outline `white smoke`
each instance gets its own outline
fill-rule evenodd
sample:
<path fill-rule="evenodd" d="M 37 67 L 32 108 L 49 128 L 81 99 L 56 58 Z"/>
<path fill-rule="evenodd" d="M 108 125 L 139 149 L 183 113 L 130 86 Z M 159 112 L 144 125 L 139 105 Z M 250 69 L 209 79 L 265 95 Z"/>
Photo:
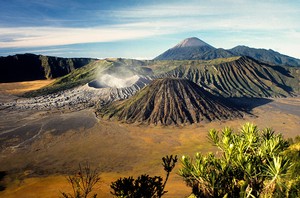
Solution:
<path fill-rule="evenodd" d="M 132 85 L 139 80 L 139 76 L 138 75 L 134 75 L 130 77 L 122 78 L 116 77 L 112 75 L 108 74 L 103 74 L 99 79 L 100 82 L 110 87 L 111 87 L 119 88 L 128 87 Z"/>

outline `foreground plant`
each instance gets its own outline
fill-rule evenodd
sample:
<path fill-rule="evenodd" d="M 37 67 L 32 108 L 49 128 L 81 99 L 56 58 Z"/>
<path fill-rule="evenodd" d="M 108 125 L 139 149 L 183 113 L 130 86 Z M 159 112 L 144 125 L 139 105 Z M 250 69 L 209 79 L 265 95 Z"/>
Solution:
<path fill-rule="evenodd" d="M 174 168 L 177 161 L 177 156 L 173 157 L 171 154 L 171 156 L 167 156 L 162 158 L 163 164 L 164 169 L 166 173 L 166 178 L 164 182 L 163 183 L 163 178 L 159 176 L 150 177 L 150 176 L 145 174 L 140 176 L 136 179 L 132 177 L 125 178 L 121 178 L 114 182 L 112 182 L 111 187 L 113 191 L 110 193 L 116 197 L 129 198 L 159 198 L 163 196 L 163 195 L 168 192 L 164 190 L 170 174 Z"/>
<path fill-rule="evenodd" d="M 87 198 L 92 191 L 94 186 L 100 181 L 99 173 L 98 173 L 97 169 L 91 170 L 90 164 L 88 163 L 87 162 L 83 168 L 80 163 L 79 165 L 79 169 L 78 173 L 73 175 L 74 176 L 68 176 L 67 179 L 68 183 L 72 186 L 73 193 L 69 193 L 61 192 L 63 198 Z M 94 194 L 90 197 L 96 198 L 98 194 Z"/>
<path fill-rule="evenodd" d="M 209 133 L 208 138 L 220 151 L 216 157 L 214 154 L 203 155 L 198 152 L 194 158 L 182 156 L 182 163 L 183 167 L 178 172 L 183 178 L 187 185 L 191 187 L 193 194 L 197 197 L 283 197 L 287 196 L 288 192 L 287 182 L 290 177 L 289 170 L 293 163 L 285 156 L 281 153 L 288 148 L 289 144 L 282 138 L 281 134 L 276 134 L 271 129 L 267 128 L 263 130 L 259 130 L 256 125 L 248 123 L 241 128 L 240 133 L 234 133 L 231 128 L 225 128 L 220 132 L 213 129 Z"/>

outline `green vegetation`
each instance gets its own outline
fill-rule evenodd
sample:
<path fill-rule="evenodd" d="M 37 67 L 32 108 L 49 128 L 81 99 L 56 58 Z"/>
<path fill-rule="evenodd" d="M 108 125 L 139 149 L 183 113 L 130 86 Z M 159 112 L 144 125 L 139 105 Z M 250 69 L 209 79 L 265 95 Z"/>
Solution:
<path fill-rule="evenodd" d="M 35 91 L 28 92 L 23 95 L 25 97 L 31 97 L 50 94 L 54 93 L 79 86 L 90 82 L 96 79 L 98 75 L 105 71 L 109 73 L 120 73 L 120 71 L 126 70 L 126 72 L 139 73 L 143 75 L 156 74 L 164 73 L 172 70 L 182 65 L 196 64 L 198 66 L 203 64 L 208 65 L 217 64 L 225 62 L 229 62 L 238 58 L 236 56 L 231 58 L 224 58 L 206 61 L 198 60 L 200 61 L 142 61 L 127 59 L 113 59 L 101 60 L 95 61 L 85 66 L 75 70 L 68 74 L 64 76 L 59 78 L 54 82 L 47 86 Z"/>
<path fill-rule="evenodd" d="M 171 154 L 171 156 L 167 156 L 162 158 L 163 162 L 163 166 L 166 173 L 166 178 L 164 182 L 163 183 L 163 178 L 159 176 L 150 177 L 149 175 L 145 175 L 145 174 L 140 176 L 136 179 L 133 179 L 133 177 L 123 178 L 121 178 L 114 182 L 112 182 L 111 187 L 114 190 L 110 193 L 116 197 L 125 198 L 158 198 L 162 197 L 165 193 L 168 193 L 164 189 L 168 180 L 169 176 L 171 172 L 174 168 L 177 161 L 177 156 L 173 157 Z"/>
<path fill-rule="evenodd" d="M 69 193 L 61 192 L 63 198 L 88 198 L 89 194 L 92 192 L 93 188 L 100 180 L 99 174 L 97 170 L 98 169 L 92 170 L 91 169 L 89 163 L 85 163 L 87 164 L 83 167 L 79 164 L 79 168 L 78 173 L 72 176 L 67 176 L 67 180 L 72 187 L 73 192 Z M 96 198 L 98 194 L 94 194 L 90 197 Z"/>
<path fill-rule="evenodd" d="M 179 173 L 183 178 L 187 185 L 191 187 L 194 196 L 199 197 L 299 197 L 300 193 L 299 182 L 300 178 L 298 173 L 299 169 L 294 169 L 295 166 L 299 166 L 299 150 L 295 153 L 288 148 L 288 142 L 282 138 L 281 134 L 276 134 L 271 129 L 267 128 L 263 130 L 259 130 L 255 125 L 247 123 L 241 128 L 240 133 L 235 133 L 229 128 L 225 128 L 220 132 L 213 129 L 209 133 L 208 138 L 214 145 L 218 147 L 220 151 L 215 155 L 211 153 L 207 155 L 203 155 L 198 152 L 194 158 L 183 156 L 182 161 L 183 166 L 180 170 Z"/>
<path fill-rule="evenodd" d="M 291 145 L 283 154 L 289 158 L 293 164 L 293 165 L 289 171 L 290 171 L 291 175 L 290 181 L 287 183 L 289 190 L 289 197 L 300 197 L 300 154 L 300 136 L 296 136 L 296 137 L 292 142 L 291 140 Z"/>
<path fill-rule="evenodd" d="M 154 74 L 157 75 L 172 71 L 173 70 L 177 68 L 187 69 L 191 67 L 194 68 L 201 68 L 207 66 L 211 66 L 220 64 L 224 63 L 228 63 L 236 60 L 240 58 L 238 55 L 237 57 L 221 58 L 219 58 L 211 60 L 169 60 L 153 61 L 151 64 L 147 65 L 147 67 L 152 69 Z"/>
<path fill-rule="evenodd" d="M 73 88 L 77 86 L 83 85 L 95 79 L 96 79 L 97 75 L 103 72 L 108 69 L 111 65 L 111 63 L 105 60 L 100 60 L 102 61 L 95 61 L 85 66 L 75 70 L 68 74 L 60 78 L 59 78 L 49 85 L 38 90 L 25 93 L 23 96 L 26 97 L 31 97 L 50 94 L 54 93 L 68 89 Z"/>

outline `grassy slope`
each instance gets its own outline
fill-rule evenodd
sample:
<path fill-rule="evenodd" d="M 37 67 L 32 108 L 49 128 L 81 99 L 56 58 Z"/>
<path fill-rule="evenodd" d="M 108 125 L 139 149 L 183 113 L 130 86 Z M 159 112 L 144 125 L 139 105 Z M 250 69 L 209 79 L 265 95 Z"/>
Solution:
<path fill-rule="evenodd" d="M 85 84 L 95 79 L 99 73 L 103 72 L 111 66 L 111 63 L 105 60 L 100 60 L 91 63 L 81 68 L 77 69 L 70 73 L 62 77 L 57 79 L 52 83 L 38 90 L 30 92 L 25 93 L 23 96 L 28 97 L 32 97 L 36 96 L 49 94 L 68 89 L 73 88 L 77 86 Z"/>
<path fill-rule="evenodd" d="M 188 67 L 192 66 L 195 67 L 199 67 L 217 65 L 219 64 L 231 62 L 236 60 L 240 58 L 241 57 L 231 57 L 229 58 L 221 58 L 210 60 L 170 60 L 154 61 L 149 64 L 146 66 L 144 67 L 151 68 L 153 71 L 154 75 L 157 75 L 172 71 L 173 70 L 180 67 Z"/>
<path fill-rule="evenodd" d="M 243 96 L 258 97 L 263 97 L 286 96 L 295 95 L 299 94 L 299 69 L 288 67 L 272 66 L 261 63 L 246 57 L 232 57 L 234 58 L 218 59 L 207 61 L 174 61 L 178 64 L 171 70 L 168 71 L 163 67 L 171 62 L 162 62 L 165 64 L 159 64 L 154 67 L 156 70 L 159 77 L 173 77 L 186 78 L 193 81 L 199 85 L 211 90 L 218 95 L 222 95 L 226 97 L 239 97 Z"/>
<path fill-rule="evenodd" d="M 96 61 L 76 70 L 65 76 L 57 79 L 55 82 L 41 89 L 24 94 L 24 96 L 28 97 L 48 94 L 82 85 L 96 79 L 97 75 L 103 72 L 116 74 L 117 76 L 121 76 L 133 74 L 148 75 L 153 75 L 157 77 L 172 77 L 187 78 L 198 84 L 211 90 L 215 93 L 220 95 L 237 97 L 244 96 L 262 97 L 279 96 L 287 96 L 293 94 L 299 94 L 299 81 L 300 73 L 298 68 L 283 67 L 266 65 L 245 57 L 232 57 L 228 58 L 222 58 L 211 60 L 190 60 L 174 61 L 170 60 L 160 61 L 143 61 L 128 59 L 109 59 Z"/>

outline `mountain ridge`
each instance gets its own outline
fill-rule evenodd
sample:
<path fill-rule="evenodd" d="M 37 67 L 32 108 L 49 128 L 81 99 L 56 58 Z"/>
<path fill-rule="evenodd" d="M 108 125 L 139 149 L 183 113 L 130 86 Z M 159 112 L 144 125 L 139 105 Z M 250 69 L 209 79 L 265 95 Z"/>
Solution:
<path fill-rule="evenodd" d="M 295 66 L 300 67 L 300 59 L 299 59 L 286 55 L 280 53 L 271 49 L 253 48 L 247 46 L 241 45 L 239 45 L 235 47 L 228 50 L 229 51 L 236 55 L 248 56 L 257 60 L 265 62 L 276 65 Z"/>
<path fill-rule="evenodd" d="M 93 84 L 93 82 L 97 81 L 101 75 L 107 74 L 112 75 L 116 72 L 122 76 L 120 73 L 125 67 L 126 71 L 130 69 L 133 74 L 145 79 L 141 84 L 134 84 L 132 88 L 135 91 L 129 91 L 132 93 L 142 88 L 152 80 L 158 78 L 184 78 L 192 81 L 209 91 L 215 95 L 219 95 L 225 97 L 281 97 L 294 96 L 300 94 L 300 72 L 298 67 L 272 66 L 248 57 L 231 57 L 229 58 L 222 58 L 211 60 L 181 60 L 171 61 L 167 60 L 161 61 L 157 60 L 147 61 L 136 61 L 124 59 L 117 59 L 113 61 L 109 60 L 98 60 L 88 65 L 73 71 L 69 74 L 58 79 L 50 86 L 45 87 L 32 93 L 28 93 L 27 96 L 43 95 L 83 85 L 87 83 Z"/>
<path fill-rule="evenodd" d="M 35 80 L 50 79 L 60 77 L 65 75 L 76 69 L 88 64 L 97 59 L 87 58 L 65 58 L 50 56 L 32 54 L 26 53 L 28 54 L 18 54 L 11 56 L 4 57 L 0 57 L 0 82 L 14 82 Z"/>
<path fill-rule="evenodd" d="M 209 90 L 216 95 L 220 95 L 226 97 L 240 97 L 244 96 L 249 97 L 274 97 L 293 96 L 299 94 L 300 76 L 298 67 L 272 66 L 258 61 L 249 57 L 232 57 L 230 61 L 225 61 L 218 63 L 218 59 L 212 60 L 210 65 L 196 63 L 200 60 L 190 60 L 188 64 L 184 64 L 165 73 L 158 75 L 159 78 L 167 77 L 186 78 L 191 80 L 197 84 Z"/>
<path fill-rule="evenodd" d="M 219 58 L 226 58 L 234 56 L 248 56 L 257 60 L 274 65 L 289 66 L 300 67 L 300 59 L 285 55 L 270 49 L 269 50 L 263 49 L 252 48 L 245 46 L 239 45 L 230 49 L 215 48 L 203 41 L 195 37 L 191 37 L 183 40 L 178 44 L 174 47 L 167 50 L 161 54 L 154 58 L 154 60 L 209 60 Z M 196 40 L 198 39 L 201 43 L 198 45 L 189 45 L 185 46 L 184 44 L 190 40 Z"/>

